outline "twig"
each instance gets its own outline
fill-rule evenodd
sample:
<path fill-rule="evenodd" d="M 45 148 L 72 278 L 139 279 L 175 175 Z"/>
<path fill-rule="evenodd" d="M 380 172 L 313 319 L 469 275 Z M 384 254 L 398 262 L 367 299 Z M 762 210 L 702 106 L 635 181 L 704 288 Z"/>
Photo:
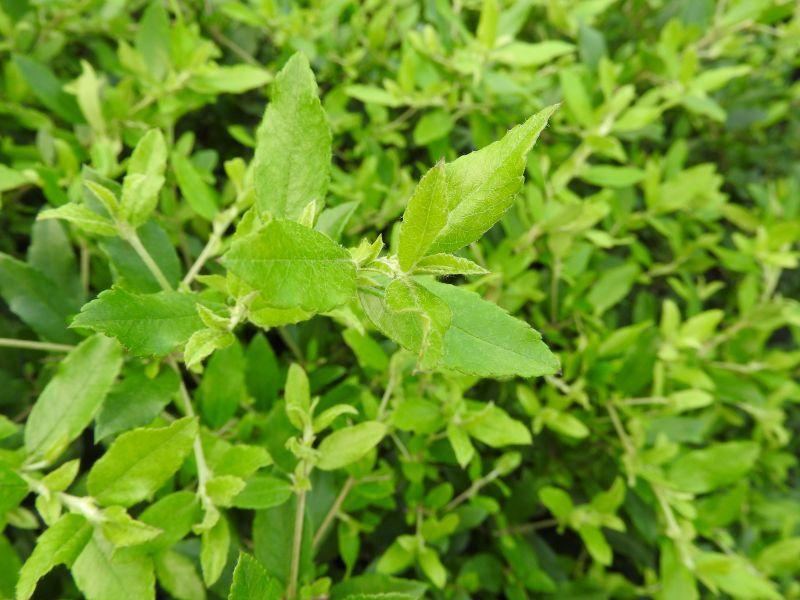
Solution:
<path fill-rule="evenodd" d="M 316 549 L 322 541 L 324 537 L 340 510 L 343 503 L 356 481 L 353 476 L 349 476 L 335 500 L 333 504 L 323 520 L 320 526 L 315 533 L 312 543 L 312 547 Z"/>
<path fill-rule="evenodd" d="M 7 338 L 0 338 L 0 347 L 8 347 L 26 349 L 57 352 L 68 352 L 75 348 L 73 345 L 35 341 Z"/>
<path fill-rule="evenodd" d="M 305 518 L 306 490 L 303 490 L 298 493 L 294 527 L 292 551 L 289 580 L 286 594 L 287 600 L 294 600 L 296 597 L 299 572 L 299 566 L 303 533 L 303 526 Z"/>

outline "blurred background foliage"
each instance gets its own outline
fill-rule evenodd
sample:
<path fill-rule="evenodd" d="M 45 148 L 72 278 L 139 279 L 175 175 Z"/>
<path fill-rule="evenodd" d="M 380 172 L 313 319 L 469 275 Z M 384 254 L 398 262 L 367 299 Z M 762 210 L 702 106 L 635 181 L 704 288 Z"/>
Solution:
<path fill-rule="evenodd" d="M 794 0 L 402 0 L 246 1 L 0 0 L 0 250 L 46 273 L 49 260 L 28 247 L 36 212 L 80 196 L 82 163 L 113 179 L 143 132 L 159 126 L 172 142 L 171 167 L 147 244 L 178 270 L 192 261 L 211 231 L 202 206 L 228 203 L 237 192 L 221 166 L 234 157 L 250 158 L 271 78 L 297 49 L 309 56 L 335 137 L 331 203 L 350 216 L 342 240 L 380 233 L 388 240 L 418 177 L 440 158 L 450 159 L 485 145 L 548 104 L 562 103 L 530 157 L 524 189 L 501 223 L 465 253 L 492 273 L 464 284 L 536 326 L 563 364 L 561 376 L 512 382 L 465 381 L 412 372 L 412 363 L 387 342 L 338 328 L 319 318 L 265 338 L 249 333 L 209 371 L 246 370 L 243 393 L 255 399 L 254 410 L 228 435 L 269 445 L 269 410 L 281 386 L 250 373 L 283 372 L 292 351 L 306 358 L 315 393 L 364 399 L 388 385 L 395 386 L 396 449 L 379 456 L 391 482 L 357 484 L 343 506 L 349 516 L 318 552 L 316 575 L 335 579 L 373 569 L 431 582 L 430 597 L 650 597 L 684 599 L 717 594 L 738 598 L 800 598 L 800 487 L 798 483 L 798 430 L 800 169 L 800 9 Z M 492 466 L 499 452 L 483 442 L 466 471 L 456 466 L 443 432 L 460 419 L 464 398 L 493 402 L 533 430 L 533 444 L 521 447 L 522 464 Z M 68 235 L 92 282 L 55 282 L 67 315 L 84 301 L 86 285 L 102 290 L 120 278 L 149 284 L 121 246 L 91 243 L 72 230 Z M 53 365 L 38 354 L 3 349 L 0 353 L 0 409 L 8 416 L 24 415 Z M 26 336 L 15 289 L 28 285 L 28 274 L 1 270 L 0 337 Z M 36 536 L 0 539 L 0 590 L 13 589 L 14 570 Z M 271 516 L 239 527 L 240 542 L 269 564 Z M 430 552 L 407 558 L 402 540 L 423 534 Z M 338 486 L 328 480 L 316 482 L 313 502 L 328 503 Z"/>

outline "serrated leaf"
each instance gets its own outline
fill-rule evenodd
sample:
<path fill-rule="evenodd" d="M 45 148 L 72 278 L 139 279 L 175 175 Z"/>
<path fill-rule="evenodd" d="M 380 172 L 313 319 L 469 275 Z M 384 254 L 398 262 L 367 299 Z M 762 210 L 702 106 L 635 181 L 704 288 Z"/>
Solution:
<path fill-rule="evenodd" d="M 425 255 L 447 222 L 448 210 L 448 204 L 446 195 L 447 187 L 444 162 L 441 161 L 423 176 L 416 188 L 407 206 L 400 226 L 398 252 L 398 258 L 400 266 L 404 271 L 410 271 L 418 260 Z"/>
<path fill-rule="evenodd" d="M 164 291 L 153 294 L 135 294 L 120 288 L 114 288 L 103 292 L 94 300 L 84 306 L 72 322 L 71 327 L 84 327 L 114 337 L 131 352 L 139 356 L 165 356 L 178 346 L 186 342 L 193 333 L 202 328 L 203 324 L 196 310 L 197 295 L 171 291 Z"/>
<path fill-rule="evenodd" d="M 324 202 L 328 184 L 331 158 L 331 134 L 325 113 L 319 100 L 315 80 L 305 55 L 296 52 L 277 75 L 273 86 L 272 97 L 257 133 L 257 143 L 253 166 L 255 186 L 256 204 L 260 212 L 272 214 L 276 218 L 296 220 L 310 201 Z"/>
<path fill-rule="evenodd" d="M 264 568 L 255 558 L 248 554 L 241 552 L 233 574 L 233 579 L 227 600 L 278 600 L 282 598 L 283 589 L 279 582 L 268 574 Z"/>
<path fill-rule="evenodd" d="M 452 314 L 451 324 L 445 335 L 441 366 L 472 375 L 500 378 L 516 376 L 529 377 L 553 374 L 559 370 L 559 362 L 542 340 L 540 334 L 526 323 L 511 316 L 498 306 L 480 298 L 476 293 L 454 286 L 432 281 L 423 281 L 423 285 L 447 304 Z"/>
<path fill-rule="evenodd" d="M 439 253 L 421 258 L 416 264 L 413 270 L 414 274 L 421 275 L 425 274 L 442 276 L 449 275 L 480 275 L 487 274 L 489 271 L 469 259 L 450 254 Z"/>
<path fill-rule="evenodd" d="M 122 365 L 121 350 L 115 341 L 100 335 L 94 335 L 72 350 L 60 364 L 56 374 L 48 383 L 37 400 L 27 420 L 24 437 L 26 450 L 31 454 L 45 456 L 55 449 L 72 441 L 88 426 L 110 389 Z"/>
<path fill-rule="evenodd" d="M 369 421 L 335 431 L 323 439 L 318 448 L 320 458 L 316 468 L 323 470 L 332 470 L 341 468 L 359 460 L 363 457 L 379 443 L 387 433 L 387 427 L 385 423 L 377 421 Z"/>
<path fill-rule="evenodd" d="M 102 505 L 117 504 L 121 506 L 130 506 L 149 497 L 168 479 L 176 472 L 192 449 L 192 444 L 197 434 L 198 427 L 196 418 L 185 417 L 164 428 L 141 428 L 120 435 L 106 452 L 94 465 L 89 473 L 87 486 L 90 493 Z"/>
<path fill-rule="evenodd" d="M 262 292 L 264 299 L 276 308 L 297 308 L 314 312 L 324 312 L 346 303 L 354 296 L 356 287 L 356 272 L 355 265 L 347 251 L 323 234 L 289 221 L 272 221 L 261 230 L 234 242 L 224 258 L 224 264 L 236 275 L 252 287 Z"/>
<path fill-rule="evenodd" d="M 429 250 L 434 253 L 454 251 L 480 238 L 484 232 L 497 222 L 511 205 L 522 183 L 528 153 L 535 143 L 557 106 L 553 105 L 532 116 L 524 123 L 512 129 L 500 140 L 482 149 L 461 157 L 446 165 L 448 219 Z"/>

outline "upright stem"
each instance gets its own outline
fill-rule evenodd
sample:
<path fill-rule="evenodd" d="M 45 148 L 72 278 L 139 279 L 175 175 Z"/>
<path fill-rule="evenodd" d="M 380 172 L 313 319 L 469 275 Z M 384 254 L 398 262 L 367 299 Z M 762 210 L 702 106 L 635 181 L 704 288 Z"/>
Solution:
<path fill-rule="evenodd" d="M 9 347 L 36 350 L 58 352 L 68 352 L 75 348 L 73 345 L 53 343 L 25 340 L 9 338 L 0 338 L 0 347 Z"/>
<path fill-rule="evenodd" d="M 295 515 L 294 530 L 290 571 L 289 582 L 287 590 L 287 600 L 295 600 L 297 593 L 297 587 L 299 575 L 299 567 L 303 534 L 303 528 L 305 516 L 306 490 L 301 490 L 298 494 Z"/>

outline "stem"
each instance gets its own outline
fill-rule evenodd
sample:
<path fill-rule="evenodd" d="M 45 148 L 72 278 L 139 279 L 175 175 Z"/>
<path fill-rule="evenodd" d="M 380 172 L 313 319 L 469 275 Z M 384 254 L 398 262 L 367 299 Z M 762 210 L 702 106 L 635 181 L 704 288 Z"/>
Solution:
<path fill-rule="evenodd" d="M 135 229 L 131 227 L 120 228 L 121 236 L 130 244 L 147 267 L 164 291 L 172 291 L 172 286 L 167 279 L 159 267 L 141 241 Z"/>
<path fill-rule="evenodd" d="M 88 296 L 90 281 L 90 253 L 88 245 L 85 240 L 81 239 L 80 242 L 80 275 L 82 288 L 85 296 Z"/>
<path fill-rule="evenodd" d="M 200 254 L 190 268 L 181 283 L 181 287 L 188 287 L 199 273 L 208 259 L 212 257 L 217 250 L 223 234 L 238 215 L 240 210 L 234 206 L 223 214 L 218 216 L 219 221 L 215 221 L 212 232 Z"/>
<path fill-rule="evenodd" d="M 53 343 L 7 338 L 0 338 L 0 347 L 9 347 L 36 350 L 59 352 L 68 352 L 76 347 L 72 345 Z"/>
<path fill-rule="evenodd" d="M 299 573 L 299 566 L 303 533 L 303 528 L 305 513 L 306 495 L 306 491 L 304 489 L 298 493 L 295 515 L 294 530 L 290 571 L 289 582 L 287 590 L 287 600 L 293 600 L 296 598 Z"/>
<path fill-rule="evenodd" d="M 334 502 L 314 536 L 312 543 L 312 547 L 316 549 L 324 538 L 329 528 L 339 512 L 344 501 L 355 483 L 355 477 L 349 476 Z"/>
<path fill-rule="evenodd" d="M 496 479 L 499 475 L 498 471 L 492 470 L 484 476 L 474 481 L 470 487 L 445 506 L 444 510 L 448 511 L 452 510 L 475 495 L 482 488 Z"/>

